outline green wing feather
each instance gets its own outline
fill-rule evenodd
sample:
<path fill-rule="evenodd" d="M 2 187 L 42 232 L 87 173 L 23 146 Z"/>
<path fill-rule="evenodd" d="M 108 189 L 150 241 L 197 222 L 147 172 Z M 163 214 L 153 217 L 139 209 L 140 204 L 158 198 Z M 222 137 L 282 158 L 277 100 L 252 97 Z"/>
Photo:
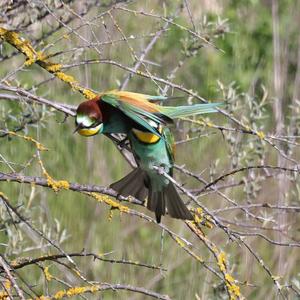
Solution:
<path fill-rule="evenodd" d="M 167 127 L 163 127 L 162 135 L 166 144 L 167 149 L 171 164 L 172 166 L 175 160 L 175 155 L 174 151 L 175 143 L 174 137 L 169 128 Z"/>
<path fill-rule="evenodd" d="M 169 99 L 169 97 L 163 96 L 156 96 L 146 95 L 147 100 L 152 101 L 164 101 L 168 99 Z"/>
<path fill-rule="evenodd" d="M 161 136 L 161 135 L 155 127 L 151 126 L 151 122 L 148 121 L 152 120 L 156 123 L 162 123 L 162 119 L 160 118 L 156 115 L 152 113 L 150 113 L 132 105 L 125 102 L 121 101 L 116 97 L 113 95 L 103 95 L 102 97 L 101 95 L 101 100 L 105 102 L 118 109 L 141 126 L 142 126 L 147 130 L 159 136 Z"/>
<path fill-rule="evenodd" d="M 215 109 L 223 104 L 221 103 L 207 103 L 205 104 L 196 104 L 188 106 L 180 106 L 176 107 L 168 106 L 161 106 L 160 111 L 163 115 L 164 114 L 172 119 L 177 118 L 185 117 L 193 115 L 203 114 L 216 112 L 219 110 Z"/>
<path fill-rule="evenodd" d="M 156 96 L 146 95 L 147 100 L 150 101 L 156 102 L 160 101 L 173 100 L 184 99 L 187 97 L 181 96 Z"/>
<path fill-rule="evenodd" d="M 155 96 L 145 95 L 128 92 L 113 92 L 101 95 L 101 100 L 118 109 L 138 124 L 154 134 L 161 136 L 157 129 L 153 125 L 153 121 L 157 124 L 165 125 L 167 123 L 171 123 L 172 119 L 190 116 L 193 115 L 217 112 L 217 107 L 221 107 L 222 103 L 214 103 L 198 104 L 187 106 L 180 106 L 176 107 L 168 106 L 162 106 L 149 103 L 149 100 L 155 101 L 164 100 L 168 98 L 163 96 Z"/>

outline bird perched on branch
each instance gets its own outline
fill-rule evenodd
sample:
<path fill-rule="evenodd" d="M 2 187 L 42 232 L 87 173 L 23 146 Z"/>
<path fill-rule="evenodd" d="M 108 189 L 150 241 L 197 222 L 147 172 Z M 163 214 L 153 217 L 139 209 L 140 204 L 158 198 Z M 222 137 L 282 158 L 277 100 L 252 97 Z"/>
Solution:
<path fill-rule="evenodd" d="M 159 101 L 166 100 L 168 97 L 158 96 L 152 96 L 123 91 L 111 91 L 101 94 L 92 100 L 86 101 L 80 104 L 77 109 L 75 123 L 76 127 L 75 131 L 84 136 L 92 136 L 100 133 L 104 134 L 121 133 L 126 134 L 131 146 L 132 151 L 137 163 L 138 167 L 122 179 L 112 184 L 111 187 L 120 194 L 124 196 L 132 196 L 144 201 L 148 194 L 147 207 L 148 209 L 155 212 L 157 222 L 159 223 L 162 215 L 165 215 L 167 209 L 170 216 L 174 218 L 193 220 L 193 217 L 179 196 L 172 182 L 162 174 L 159 173 L 157 167 L 161 168 L 168 175 L 173 176 L 174 150 L 174 146 L 173 137 L 170 131 L 165 125 L 172 123 L 174 119 L 193 115 L 216 112 L 220 103 L 194 104 L 196 105 L 174 107 L 170 106 L 161 106 L 149 101 Z"/>

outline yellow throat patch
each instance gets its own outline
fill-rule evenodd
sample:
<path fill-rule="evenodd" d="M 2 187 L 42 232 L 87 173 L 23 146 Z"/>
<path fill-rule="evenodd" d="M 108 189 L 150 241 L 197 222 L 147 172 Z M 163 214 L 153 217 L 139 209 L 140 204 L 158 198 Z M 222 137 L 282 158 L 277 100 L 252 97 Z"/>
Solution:
<path fill-rule="evenodd" d="M 102 125 L 103 124 L 101 124 L 97 126 L 92 128 L 83 128 L 78 130 L 78 133 L 83 136 L 92 136 L 98 133 L 99 132 Z"/>

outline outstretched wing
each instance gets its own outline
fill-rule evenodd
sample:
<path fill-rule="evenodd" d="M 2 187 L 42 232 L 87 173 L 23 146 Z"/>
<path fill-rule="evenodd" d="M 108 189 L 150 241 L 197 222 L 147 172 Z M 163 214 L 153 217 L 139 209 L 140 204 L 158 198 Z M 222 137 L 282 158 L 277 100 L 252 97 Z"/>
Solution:
<path fill-rule="evenodd" d="M 145 129 L 159 136 L 161 136 L 157 129 L 159 125 L 164 125 L 168 123 L 172 123 L 174 119 L 194 115 L 217 112 L 217 108 L 220 107 L 223 103 L 216 103 L 196 104 L 188 106 L 179 106 L 175 107 L 169 106 L 161 106 L 148 101 L 151 101 L 165 100 L 169 98 L 162 96 L 153 96 L 130 92 L 113 90 L 100 95 L 101 100 L 118 109 Z"/>

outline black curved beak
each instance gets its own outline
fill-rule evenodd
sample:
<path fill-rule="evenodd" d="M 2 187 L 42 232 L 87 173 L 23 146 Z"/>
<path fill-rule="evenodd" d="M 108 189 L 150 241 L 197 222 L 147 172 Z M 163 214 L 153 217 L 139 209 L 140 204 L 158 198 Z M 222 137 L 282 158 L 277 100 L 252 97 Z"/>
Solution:
<path fill-rule="evenodd" d="M 74 134 L 79 130 L 82 128 L 82 124 L 80 122 L 76 127 L 74 131 L 73 130 L 73 134 Z"/>

